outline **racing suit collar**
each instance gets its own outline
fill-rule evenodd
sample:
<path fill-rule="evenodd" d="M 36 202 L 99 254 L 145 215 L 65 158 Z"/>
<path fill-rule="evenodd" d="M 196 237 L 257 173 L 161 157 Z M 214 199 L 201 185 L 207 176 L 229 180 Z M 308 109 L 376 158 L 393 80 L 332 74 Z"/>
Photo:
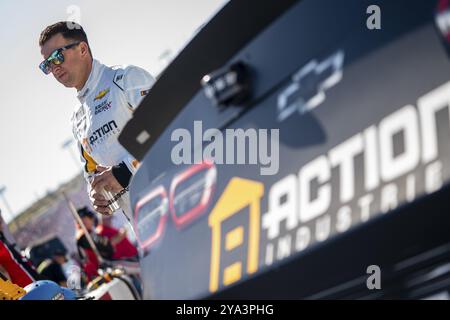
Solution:
<path fill-rule="evenodd" d="M 99 81 L 102 73 L 104 69 L 104 65 L 99 62 L 98 60 L 94 59 L 93 58 L 92 68 L 87 81 L 86 82 L 83 88 L 77 93 L 77 97 L 81 103 L 83 103 L 87 95 L 95 88 Z"/>

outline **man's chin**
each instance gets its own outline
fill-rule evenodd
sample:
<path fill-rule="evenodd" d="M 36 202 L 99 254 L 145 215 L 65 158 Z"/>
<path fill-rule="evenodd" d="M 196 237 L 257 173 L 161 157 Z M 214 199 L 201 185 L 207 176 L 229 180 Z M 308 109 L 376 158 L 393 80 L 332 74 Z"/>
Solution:
<path fill-rule="evenodd" d="M 58 79 L 59 82 L 67 88 L 73 88 L 74 86 L 71 82 L 67 81 L 65 81 Z"/>

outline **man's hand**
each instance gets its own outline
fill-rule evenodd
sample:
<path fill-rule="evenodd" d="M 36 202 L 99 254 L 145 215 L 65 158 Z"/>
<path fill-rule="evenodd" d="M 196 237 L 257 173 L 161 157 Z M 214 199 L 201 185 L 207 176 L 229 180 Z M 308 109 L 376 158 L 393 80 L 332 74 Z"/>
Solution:
<path fill-rule="evenodd" d="M 90 183 L 90 199 L 93 205 L 95 210 L 99 213 L 106 215 L 111 215 L 112 213 L 110 209 L 107 206 L 108 201 L 102 194 L 102 190 L 111 191 L 115 193 L 120 192 L 123 188 L 116 179 L 112 173 L 112 167 L 106 167 L 97 165 L 96 169 L 98 173 Z"/>
<path fill-rule="evenodd" d="M 112 213 L 111 209 L 107 206 L 108 202 L 102 194 L 98 193 L 93 189 L 91 189 L 89 196 L 90 201 L 93 205 L 95 211 L 103 215 L 111 215 Z"/>

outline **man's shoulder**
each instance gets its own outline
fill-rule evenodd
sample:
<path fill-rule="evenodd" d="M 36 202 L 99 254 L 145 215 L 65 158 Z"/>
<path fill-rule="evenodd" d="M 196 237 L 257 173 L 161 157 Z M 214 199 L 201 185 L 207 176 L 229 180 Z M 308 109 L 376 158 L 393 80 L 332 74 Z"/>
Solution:
<path fill-rule="evenodd" d="M 125 65 L 118 65 L 110 67 L 113 71 L 113 81 L 121 90 L 125 90 L 128 87 L 135 82 L 140 82 L 148 78 L 152 78 L 149 72 L 142 68 L 131 64 Z"/>
<path fill-rule="evenodd" d="M 111 67 L 112 71 L 113 69 L 113 81 L 115 85 L 116 85 L 123 91 L 125 87 L 124 84 L 124 77 L 126 73 L 128 65 L 116 65 Z"/>
<path fill-rule="evenodd" d="M 110 67 L 109 68 L 115 71 L 120 72 L 127 73 L 132 72 L 137 70 L 138 71 L 142 70 L 146 71 L 143 68 L 132 64 L 123 64 L 119 65 L 114 65 Z"/>

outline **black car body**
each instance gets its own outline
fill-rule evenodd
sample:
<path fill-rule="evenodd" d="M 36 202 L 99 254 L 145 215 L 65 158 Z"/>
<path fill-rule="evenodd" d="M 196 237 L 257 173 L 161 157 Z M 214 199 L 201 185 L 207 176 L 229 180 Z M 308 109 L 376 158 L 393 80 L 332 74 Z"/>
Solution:
<path fill-rule="evenodd" d="M 319 0 L 283 1 L 230 1 L 206 24 L 161 75 L 124 130 L 119 140 L 142 164 L 130 184 L 131 201 L 142 257 L 141 264 L 145 299 L 252 298 L 411 298 L 447 297 L 450 281 L 449 273 L 450 223 L 449 209 L 450 151 L 449 137 L 450 75 L 447 1 L 421 0 L 372 1 L 358 0 Z M 279 163 L 269 175 L 263 175 L 264 157 L 258 157 L 258 164 L 219 164 L 206 160 L 191 164 L 175 165 L 171 156 L 177 142 L 170 138 L 176 129 L 185 128 L 195 137 L 195 121 L 201 121 L 202 132 L 215 127 L 224 135 L 227 129 L 267 130 L 267 138 L 279 140 Z M 213 83 L 237 67 L 241 83 Z M 381 289 L 367 287 L 368 280 L 376 268 L 381 272 Z M 197 139 L 191 144 L 205 148 L 210 142 Z M 381 18 L 380 30 L 372 20 L 378 13 Z"/>

